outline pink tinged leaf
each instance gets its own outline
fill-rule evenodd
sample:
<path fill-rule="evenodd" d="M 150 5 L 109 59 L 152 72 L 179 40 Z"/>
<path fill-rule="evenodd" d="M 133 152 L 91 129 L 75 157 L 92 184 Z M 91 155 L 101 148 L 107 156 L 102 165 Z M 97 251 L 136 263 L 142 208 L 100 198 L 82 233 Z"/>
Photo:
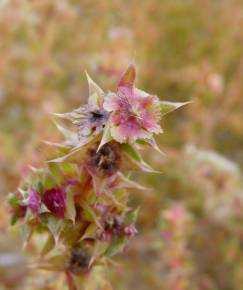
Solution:
<path fill-rule="evenodd" d="M 72 187 L 79 186 L 80 185 L 80 181 L 76 179 L 67 179 L 65 182 L 65 187 L 70 187 L 68 186 Z"/>
<path fill-rule="evenodd" d="M 96 176 L 91 172 L 89 172 L 92 177 L 93 188 L 96 195 L 99 196 L 101 195 L 104 190 L 106 186 L 106 179 L 103 179 Z"/>
<path fill-rule="evenodd" d="M 69 271 L 66 271 L 65 273 L 66 275 L 67 283 L 69 290 L 78 290 L 78 288 L 76 287 L 74 279 L 72 275 Z"/>
<path fill-rule="evenodd" d="M 134 64 L 130 64 L 127 68 L 125 72 L 123 74 L 118 84 L 118 87 L 124 87 L 133 88 L 136 76 L 136 70 Z"/>

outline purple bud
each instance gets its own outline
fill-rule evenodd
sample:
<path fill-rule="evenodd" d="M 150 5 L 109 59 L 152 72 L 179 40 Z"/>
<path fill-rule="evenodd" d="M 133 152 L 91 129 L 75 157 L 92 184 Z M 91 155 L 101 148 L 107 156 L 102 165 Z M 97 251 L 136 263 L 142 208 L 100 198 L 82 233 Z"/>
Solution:
<path fill-rule="evenodd" d="M 135 226 L 133 225 L 135 224 L 131 224 L 126 227 L 124 229 L 125 234 L 129 236 L 130 237 L 132 237 L 137 234 L 137 230 Z"/>
<path fill-rule="evenodd" d="M 55 215 L 61 218 L 64 218 L 65 208 L 65 204 L 66 192 L 61 188 L 55 188 L 45 191 L 43 198 L 43 202 L 50 211 Z"/>

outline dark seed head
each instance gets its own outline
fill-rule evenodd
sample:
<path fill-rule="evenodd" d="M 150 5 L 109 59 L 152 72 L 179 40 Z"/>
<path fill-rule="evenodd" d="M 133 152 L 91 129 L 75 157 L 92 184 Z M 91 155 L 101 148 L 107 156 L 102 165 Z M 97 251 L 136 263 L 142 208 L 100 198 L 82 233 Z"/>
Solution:
<path fill-rule="evenodd" d="M 97 238 L 103 240 L 111 240 L 113 236 L 122 236 L 124 233 L 124 228 L 123 217 L 119 215 L 116 215 L 111 213 L 109 214 L 104 215 L 103 219 L 101 220 L 102 228 L 97 231 Z"/>
<path fill-rule="evenodd" d="M 97 144 L 88 150 L 88 157 L 87 166 L 89 170 L 93 173 L 99 175 L 97 176 L 103 177 L 112 175 L 118 171 L 120 166 L 121 156 L 121 150 L 119 144 L 115 142 L 110 142 L 108 143 L 101 147 L 101 148 L 97 153 L 98 144 Z"/>
<path fill-rule="evenodd" d="M 72 250 L 69 262 L 69 268 L 68 270 L 74 274 L 78 275 L 87 272 L 89 269 L 91 258 L 91 254 L 89 249 L 84 247 L 79 246 L 75 246 Z"/>
<path fill-rule="evenodd" d="M 105 221 L 104 229 L 109 231 L 109 230 L 115 233 L 115 234 L 119 234 L 120 230 L 121 231 L 123 224 L 123 222 L 122 217 L 118 216 L 109 216 L 111 217 L 107 217 L 107 219 Z"/>

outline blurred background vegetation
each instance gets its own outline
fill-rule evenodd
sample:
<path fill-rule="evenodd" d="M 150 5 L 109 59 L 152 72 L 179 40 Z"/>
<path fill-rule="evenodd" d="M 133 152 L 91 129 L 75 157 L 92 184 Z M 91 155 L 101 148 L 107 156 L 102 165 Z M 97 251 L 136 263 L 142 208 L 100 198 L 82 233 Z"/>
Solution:
<path fill-rule="evenodd" d="M 116 258 L 117 265 L 105 273 L 115 289 L 120 290 L 144 289 L 167 290 L 241 290 L 243 283 L 243 185 L 242 178 L 243 156 L 243 0 L 135 0 L 131 1 L 123 0 L 0 0 L 0 7 L 0 229 L 0 255 L 7 251 L 2 238 L 5 234 L 8 222 L 4 200 L 8 192 L 15 189 L 18 185 L 20 178 L 27 175 L 29 165 L 41 166 L 45 158 L 41 140 L 56 140 L 61 138 L 56 132 L 50 112 L 65 112 L 79 106 L 87 98 L 87 86 L 84 73 L 85 68 L 95 81 L 104 89 L 114 90 L 120 74 L 131 60 L 135 60 L 138 68 L 137 87 L 156 94 L 163 100 L 176 101 L 194 100 L 192 104 L 164 118 L 161 122 L 165 132 L 158 142 L 167 156 L 162 157 L 156 153 L 144 153 L 153 166 L 164 173 L 160 175 L 143 175 L 135 176 L 142 184 L 150 186 L 153 190 L 146 192 L 134 192 L 131 196 L 131 205 L 141 205 L 138 223 L 139 233 L 125 253 Z M 40 273 L 37 279 L 32 279 L 23 289 L 63 289 L 53 283 L 53 279 Z M 0 270 L 0 289 L 11 289 L 18 286 Z M 15 280 L 25 275 L 11 271 Z"/>

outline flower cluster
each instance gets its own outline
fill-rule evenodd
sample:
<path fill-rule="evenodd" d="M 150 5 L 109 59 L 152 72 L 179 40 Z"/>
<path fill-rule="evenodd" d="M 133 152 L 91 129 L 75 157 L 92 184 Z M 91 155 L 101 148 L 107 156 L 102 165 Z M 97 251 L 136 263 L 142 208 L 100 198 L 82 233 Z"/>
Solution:
<path fill-rule="evenodd" d="M 137 210 L 131 209 L 128 205 L 130 188 L 142 189 L 142 187 L 126 177 L 126 173 L 132 169 L 152 171 L 151 167 L 144 161 L 138 150 L 138 146 L 144 146 L 148 145 L 158 149 L 154 139 L 154 135 L 162 132 L 159 122 L 163 115 L 185 104 L 160 101 L 158 97 L 137 89 L 134 85 L 136 73 L 135 66 L 130 64 L 119 81 L 116 93 L 106 93 L 87 75 L 89 86 L 89 93 L 88 104 L 81 107 L 71 112 L 54 115 L 71 121 L 76 130 L 71 130 L 58 124 L 57 128 L 64 134 L 65 140 L 62 144 L 46 142 L 53 150 L 53 159 L 47 161 L 46 168 L 38 169 L 32 168 L 32 174 L 21 185 L 16 192 L 9 195 L 9 200 L 12 216 L 12 225 L 18 221 L 24 228 L 25 237 L 28 242 L 33 234 L 46 232 L 48 238 L 41 252 L 42 258 L 39 267 L 46 269 L 66 272 L 69 284 L 73 275 L 81 275 L 89 273 L 92 267 L 117 253 L 125 247 L 130 238 L 134 236 L 137 232 L 135 225 Z M 53 259 L 52 250 L 60 247 L 58 258 Z M 64 246 L 67 251 L 62 251 Z"/>

